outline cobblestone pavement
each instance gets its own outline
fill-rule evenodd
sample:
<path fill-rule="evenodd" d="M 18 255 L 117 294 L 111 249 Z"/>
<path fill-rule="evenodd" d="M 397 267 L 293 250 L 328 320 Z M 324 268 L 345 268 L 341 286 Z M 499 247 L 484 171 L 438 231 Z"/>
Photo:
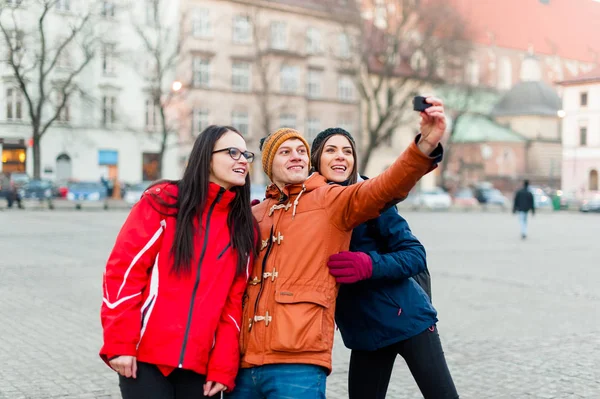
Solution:
<path fill-rule="evenodd" d="M 526 241 L 519 240 L 517 219 L 506 213 L 405 213 L 415 233 L 426 245 L 433 282 L 433 301 L 439 312 L 439 327 L 449 366 L 462 398 L 600 398 L 600 289 L 599 245 L 600 215 L 560 214 L 540 214 L 532 220 L 530 238 Z M 119 398 L 116 377 L 97 357 L 101 336 L 98 313 L 101 300 L 101 277 L 105 261 L 126 213 L 121 211 L 56 212 L 0 210 L 0 398 Z M 349 353 L 337 338 L 334 354 L 334 371 L 328 380 L 328 399 L 346 398 L 346 376 Z M 419 398 L 420 394 L 401 357 L 396 364 L 387 398 Z"/>

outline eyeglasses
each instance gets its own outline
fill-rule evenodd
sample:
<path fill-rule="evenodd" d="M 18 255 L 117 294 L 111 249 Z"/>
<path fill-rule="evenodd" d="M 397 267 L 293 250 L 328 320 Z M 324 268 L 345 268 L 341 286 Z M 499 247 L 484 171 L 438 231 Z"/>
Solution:
<path fill-rule="evenodd" d="M 246 159 L 248 163 L 252 163 L 254 160 L 255 154 L 249 151 L 243 151 L 243 153 L 240 149 L 234 147 L 230 147 L 226 148 L 214 151 L 211 153 L 227 152 L 233 160 L 240 160 L 241 156 L 243 155 Z"/>

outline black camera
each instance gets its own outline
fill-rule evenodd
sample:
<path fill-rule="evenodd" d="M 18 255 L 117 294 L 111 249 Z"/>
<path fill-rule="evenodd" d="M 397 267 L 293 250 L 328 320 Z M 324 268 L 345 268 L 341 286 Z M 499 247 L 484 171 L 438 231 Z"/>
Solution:
<path fill-rule="evenodd" d="M 413 110 L 421 112 L 428 108 L 432 106 L 432 104 L 430 104 L 425 101 L 427 97 L 419 96 L 415 96 L 413 100 Z"/>

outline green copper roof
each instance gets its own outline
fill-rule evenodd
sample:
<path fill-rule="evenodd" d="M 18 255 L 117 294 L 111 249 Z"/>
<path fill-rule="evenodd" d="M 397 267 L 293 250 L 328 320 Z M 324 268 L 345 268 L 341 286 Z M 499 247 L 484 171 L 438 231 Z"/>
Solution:
<path fill-rule="evenodd" d="M 459 119 L 451 142 L 458 143 L 493 142 L 525 142 L 527 139 L 510 129 L 497 123 L 485 116 L 472 114 L 464 114 Z"/>

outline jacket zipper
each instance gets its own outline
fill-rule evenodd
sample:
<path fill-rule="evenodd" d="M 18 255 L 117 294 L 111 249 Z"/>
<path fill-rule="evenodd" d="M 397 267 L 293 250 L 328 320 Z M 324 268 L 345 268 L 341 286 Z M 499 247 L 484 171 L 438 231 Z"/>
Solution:
<path fill-rule="evenodd" d="M 184 336 L 180 358 L 178 367 L 182 369 L 183 365 L 184 356 L 192 319 L 195 299 L 200 281 L 200 275 L 202 262 L 205 255 L 206 249 L 208 242 L 210 221 L 213 210 L 220 199 L 225 190 L 221 188 L 218 193 L 216 198 L 210 207 L 206 219 L 206 227 L 203 245 L 197 266 L 197 271 L 196 280 L 193 288 L 188 316 L 188 319 Z"/>
<path fill-rule="evenodd" d="M 231 243 L 228 243 L 226 247 L 221 251 L 217 257 L 217 260 L 219 260 L 231 246 Z"/>
<path fill-rule="evenodd" d="M 266 266 L 267 260 L 271 250 L 272 246 L 272 241 L 271 237 L 273 236 L 273 226 L 272 226 L 269 233 L 268 245 L 266 249 L 265 257 L 263 258 L 261 274 L 261 285 L 254 305 L 254 309 L 253 316 L 257 313 L 260 299 L 264 286 L 263 282 L 263 278 Z M 250 331 L 253 325 L 253 322 L 251 320 L 251 324 L 249 329 Z"/>

